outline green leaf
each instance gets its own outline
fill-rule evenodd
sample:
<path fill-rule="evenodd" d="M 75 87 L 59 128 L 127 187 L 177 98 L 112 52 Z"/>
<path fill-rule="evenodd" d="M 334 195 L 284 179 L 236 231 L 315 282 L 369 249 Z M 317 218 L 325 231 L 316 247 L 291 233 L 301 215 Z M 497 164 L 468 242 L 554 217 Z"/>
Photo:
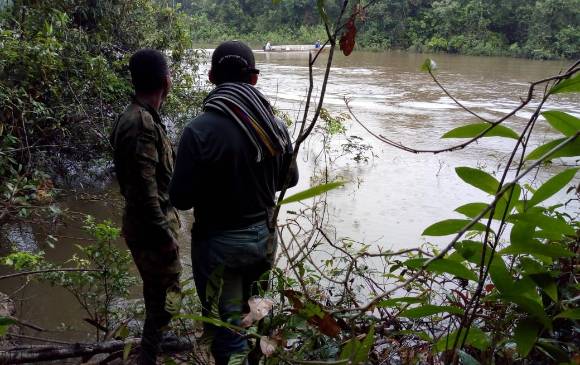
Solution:
<path fill-rule="evenodd" d="M 410 318 L 419 318 L 436 314 L 443 313 L 457 314 L 459 315 L 463 314 L 463 310 L 461 308 L 454 306 L 439 306 L 426 304 L 422 306 L 406 310 L 400 313 L 400 316 Z"/>
<path fill-rule="evenodd" d="M 474 124 L 470 124 L 459 127 L 445 133 L 441 138 L 473 138 L 478 136 L 492 126 L 488 123 L 476 123 Z M 482 137 L 503 137 L 515 139 L 518 139 L 519 137 L 517 133 L 511 129 L 502 125 L 497 125 L 486 132 Z"/>
<path fill-rule="evenodd" d="M 423 63 L 420 68 L 421 71 L 426 72 L 431 72 L 436 70 L 437 69 L 437 65 L 435 61 L 429 58 L 427 58 Z"/>
<path fill-rule="evenodd" d="M 0 317 L 0 337 L 5 336 L 9 329 L 11 325 L 13 325 L 17 323 L 14 319 L 7 317 Z"/>
<path fill-rule="evenodd" d="M 551 328 L 551 321 L 546 315 L 544 308 L 542 304 L 524 295 L 514 294 L 502 293 L 501 298 L 506 301 L 516 304 L 520 309 L 533 316 L 541 322 L 546 328 Z"/>
<path fill-rule="evenodd" d="M 242 331 L 244 328 L 219 320 L 219 319 L 202 316 L 196 315 L 180 314 L 173 317 L 176 319 L 186 319 L 196 321 L 213 325 L 218 327 L 222 327 L 230 329 L 237 331 Z"/>
<path fill-rule="evenodd" d="M 580 308 L 572 308 L 574 309 L 569 309 L 562 312 L 555 316 L 554 318 L 563 318 L 567 319 L 580 320 Z"/>
<path fill-rule="evenodd" d="M 242 352 L 237 352 L 231 355 L 228 361 L 228 365 L 241 365 L 246 364 L 246 360 L 248 356 L 251 351 L 251 349 L 249 349 Z"/>
<path fill-rule="evenodd" d="M 460 344 L 465 337 L 465 344 L 473 347 L 482 351 L 484 351 L 490 346 L 490 341 L 488 337 L 482 330 L 477 327 L 471 327 L 466 338 L 466 332 L 464 328 L 461 332 L 460 339 L 458 342 Z M 451 349 L 456 338 L 458 334 L 457 331 L 455 331 L 449 335 L 442 338 L 437 342 L 435 346 L 436 350 L 440 352 L 445 351 Z"/>
<path fill-rule="evenodd" d="M 550 89 L 549 94 L 553 94 L 573 92 L 580 92 L 580 74 L 576 74 L 575 76 L 562 81 L 557 84 Z"/>
<path fill-rule="evenodd" d="M 126 363 L 128 359 L 132 349 L 132 343 L 130 342 L 126 342 L 123 349 L 123 363 Z"/>
<path fill-rule="evenodd" d="M 337 188 L 344 185 L 345 183 L 343 180 L 334 182 L 323 184 L 313 187 L 293 195 L 283 200 L 283 201 L 278 204 L 282 205 L 303 200 L 317 196 L 326 192 Z"/>
<path fill-rule="evenodd" d="M 361 342 L 355 337 L 350 340 L 346 342 L 341 352 L 339 359 L 342 360 L 353 359 L 361 348 L 362 346 Z"/>
<path fill-rule="evenodd" d="M 464 229 L 467 225 L 472 222 L 469 220 L 455 219 L 448 219 L 434 224 L 425 229 L 422 235 L 429 236 L 443 236 L 452 234 L 457 233 Z M 477 222 L 469 228 L 469 231 L 482 231 L 482 232 L 486 230 L 486 226 L 481 223 Z"/>
<path fill-rule="evenodd" d="M 504 193 L 501 199 L 498 200 L 495 207 L 493 219 L 502 220 L 505 212 L 506 206 L 508 211 L 505 216 L 509 216 L 517 202 L 522 189 L 517 185 L 516 185 Z M 473 219 L 485 210 L 489 204 L 478 202 L 474 203 L 469 203 L 456 208 L 455 211 Z M 481 218 L 489 218 L 490 211 L 488 212 Z M 507 201 L 511 194 L 512 195 L 509 206 L 507 206 Z M 510 190 L 514 190 L 513 194 Z"/>
<path fill-rule="evenodd" d="M 536 256 L 538 255 L 548 257 L 554 258 L 567 257 L 573 257 L 574 253 L 562 247 L 555 244 L 543 244 L 536 240 L 532 239 L 523 245 L 517 245 L 513 244 L 498 252 L 501 255 L 513 255 L 528 254 Z"/>
<path fill-rule="evenodd" d="M 402 331 L 397 331 L 392 334 L 410 335 L 415 336 L 416 336 L 424 341 L 429 342 L 431 342 L 431 338 L 427 333 L 423 331 L 405 330 L 400 330 Z"/>
<path fill-rule="evenodd" d="M 502 293 L 510 293 L 514 291 L 515 282 L 512 275 L 508 270 L 504 262 L 501 258 L 495 258 L 489 268 L 489 274 L 492 281 L 496 288 Z"/>
<path fill-rule="evenodd" d="M 480 265 L 483 252 L 483 246 L 481 242 L 467 240 L 463 240 L 465 241 L 458 242 L 455 246 L 456 251 L 465 259 L 473 264 Z M 491 256 L 491 248 L 488 247 L 486 251 L 486 256 L 484 261 L 487 265 Z"/>
<path fill-rule="evenodd" d="M 474 218 L 480 214 L 481 212 L 487 208 L 488 204 L 476 202 L 477 203 L 469 203 L 461 206 L 455 209 L 455 211 L 468 217 L 473 219 Z M 489 214 L 486 215 L 489 216 Z"/>
<path fill-rule="evenodd" d="M 494 177 L 487 173 L 478 169 L 467 167 L 457 167 L 456 170 L 457 175 L 463 180 L 469 184 L 491 195 L 495 195 L 498 191 L 499 183 Z"/>
<path fill-rule="evenodd" d="M 533 347 L 536 342 L 539 332 L 541 329 L 541 325 L 534 320 L 529 318 L 527 318 L 519 321 L 516 326 L 514 332 L 514 339 L 516 343 L 518 352 L 522 357 L 526 357 L 529 353 Z"/>
<path fill-rule="evenodd" d="M 375 329 L 373 325 L 371 325 L 370 329 L 364 340 L 363 339 L 362 344 L 357 352 L 352 364 L 356 364 L 367 363 L 370 351 L 374 343 L 375 338 L 374 333 L 375 335 Z"/>
<path fill-rule="evenodd" d="M 442 258 L 433 261 L 427 266 L 426 270 L 435 272 L 440 273 L 448 273 L 461 278 L 474 281 L 479 280 L 476 274 L 461 263 L 451 260 Z"/>
<path fill-rule="evenodd" d="M 574 157 L 580 155 L 580 138 L 576 138 L 563 147 L 559 150 L 549 156 L 545 161 L 550 161 L 551 159 L 563 157 Z M 552 141 L 538 147 L 526 156 L 525 160 L 535 160 L 539 159 L 551 150 L 566 140 L 566 138 L 560 138 Z"/>
<path fill-rule="evenodd" d="M 115 337 L 118 338 L 124 339 L 128 337 L 130 333 L 129 332 L 129 328 L 125 325 L 121 325 L 116 332 Z"/>
<path fill-rule="evenodd" d="M 477 275 L 459 262 L 452 260 L 443 258 L 432 261 L 425 269 L 425 270 L 436 273 L 446 273 L 451 274 L 458 277 L 463 278 L 468 280 L 477 281 Z M 407 260 L 404 264 L 409 267 L 416 269 L 422 266 L 427 259 L 422 258 L 420 259 L 413 259 Z"/>
<path fill-rule="evenodd" d="M 418 303 L 422 303 L 426 300 L 422 298 L 412 297 L 400 297 L 398 298 L 392 298 L 385 300 L 383 300 L 377 303 L 377 307 L 382 308 L 387 307 L 391 307 L 396 306 L 401 303 L 410 304 Z"/>
<path fill-rule="evenodd" d="M 561 111 L 554 110 L 541 113 L 547 120 L 550 125 L 555 129 L 559 131 L 568 137 L 573 135 L 580 130 L 580 119 Z"/>
<path fill-rule="evenodd" d="M 546 273 L 538 273 L 534 274 L 527 275 L 532 279 L 536 285 L 542 289 L 554 302 L 558 302 L 558 291 L 557 286 L 555 281 L 550 274 Z"/>
<path fill-rule="evenodd" d="M 572 168 L 562 172 L 551 178 L 539 187 L 534 194 L 527 204 L 527 206 L 534 206 L 544 201 L 552 196 L 565 187 L 574 177 L 578 170 L 578 168 Z"/>
<path fill-rule="evenodd" d="M 539 212 L 527 212 L 522 214 L 515 214 L 510 216 L 509 219 L 511 221 L 521 221 L 529 224 L 535 227 L 539 227 L 543 230 L 547 232 L 559 233 L 565 235 L 575 235 L 575 231 L 573 227 L 569 225 L 564 221 L 553 217 L 547 216 Z"/>

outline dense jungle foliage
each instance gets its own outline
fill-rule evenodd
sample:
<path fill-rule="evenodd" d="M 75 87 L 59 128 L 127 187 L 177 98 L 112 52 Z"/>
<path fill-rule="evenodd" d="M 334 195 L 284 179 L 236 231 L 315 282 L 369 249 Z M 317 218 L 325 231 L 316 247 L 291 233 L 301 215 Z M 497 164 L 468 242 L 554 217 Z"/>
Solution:
<path fill-rule="evenodd" d="M 580 55 L 580 0 L 545 0 L 531 1 L 509 0 L 378 0 L 359 16 L 357 41 L 360 47 L 372 49 L 411 49 L 421 51 L 458 53 L 476 55 L 506 55 L 541 59 L 564 58 L 574 58 Z M 210 42 L 235 37 L 264 45 L 268 40 L 276 44 L 286 44 L 295 42 L 312 44 L 318 39 L 327 39 L 319 18 L 316 0 L 298 0 L 282 1 L 260 0 L 255 1 L 239 0 L 181 0 L 182 7 L 193 16 L 195 41 Z M 324 2 L 329 17 L 334 18 L 340 10 L 341 1 L 328 0 Z M 360 1 L 361 6 L 372 1 Z"/>
<path fill-rule="evenodd" d="M 65 0 L 59 1 L 17 1 L 0 3 L 0 191 L 1 201 L 0 220 L 14 214 L 28 215 L 38 204 L 50 202 L 53 183 L 49 177 L 89 175 L 85 181 L 91 181 L 90 171 L 103 171 L 95 166 L 106 162 L 109 149 L 108 134 L 115 117 L 126 105 L 132 92 L 127 65 L 129 56 L 136 50 L 143 47 L 160 49 L 170 55 L 174 87 L 166 106 L 165 116 L 169 122 L 178 122 L 195 114 L 199 103 L 194 77 L 199 55 L 193 50 L 188 17 L 167 4 L 150 0 L 122 1 L 112 0 L 98 1 Z"/>

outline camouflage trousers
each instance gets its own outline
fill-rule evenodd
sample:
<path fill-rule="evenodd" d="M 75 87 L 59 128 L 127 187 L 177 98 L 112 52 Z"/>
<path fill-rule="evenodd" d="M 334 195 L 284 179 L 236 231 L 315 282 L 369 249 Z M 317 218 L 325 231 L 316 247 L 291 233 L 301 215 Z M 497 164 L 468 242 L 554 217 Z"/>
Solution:
<path fill-rule="evenodd" d="M 126 240 L 143 282 L 143 291 L 146 313 L 141 342 L 141 349 L 138 363 L 143 365 L 156 364 L 163 332 L 171 320 L 171 314 L 165 310 L 165 305 L 167 292 L 180 292 L 179 278 L 181 267 L 179 256 L 179 250 L 163 253 L 158 249 L 140 242 Z"/>

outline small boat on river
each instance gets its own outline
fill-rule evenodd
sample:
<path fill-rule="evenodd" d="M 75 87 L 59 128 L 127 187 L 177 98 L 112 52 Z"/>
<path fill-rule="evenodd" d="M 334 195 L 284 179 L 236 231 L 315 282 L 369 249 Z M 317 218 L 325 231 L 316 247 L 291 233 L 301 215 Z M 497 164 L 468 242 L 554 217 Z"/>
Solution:
<path fill-rule="evenodd" d="M 321 46 L 318 48 L 311 44 L 306 44 L 308 45 L 273 45 L 267 50 L 263 49 L 257 51 L 260 52 L 301 52 L 314 51 L 323 48 L 323 52 L 327 47 L 328 49 L 328 46 L 325 47 Z"/>

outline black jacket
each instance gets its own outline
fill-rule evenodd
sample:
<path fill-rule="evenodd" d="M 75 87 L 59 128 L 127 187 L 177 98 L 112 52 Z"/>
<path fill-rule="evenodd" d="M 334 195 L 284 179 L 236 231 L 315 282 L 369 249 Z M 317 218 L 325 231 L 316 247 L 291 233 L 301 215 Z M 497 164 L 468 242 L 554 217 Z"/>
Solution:
<path fill-rule="evenodd" d="M 281 190 L 284 183 L 285 174 L 291 161 L 292 148 L 290 144 L 284 153 L 275 157 L 265 157 L 261 162 L 256 162 L 256 152 L 250 141 L 237 124 L 226 116 L 217 112 L 208 111 L 201 114 L 188 124 L 184 130 L 179 144 L 174 173 L 170 186 L 170 198 L 173 206 L 184 211 L 193 207 L 196 227 L 208 227 L 222 229 L 245 227 L 245 223 L 265 213 L 267 209 L 275 206 L 275 192 Z M 291 175 L 290 187 L 296 185 L 298 178 L 298 167 L 294 164 L 290 167 Z"/>

